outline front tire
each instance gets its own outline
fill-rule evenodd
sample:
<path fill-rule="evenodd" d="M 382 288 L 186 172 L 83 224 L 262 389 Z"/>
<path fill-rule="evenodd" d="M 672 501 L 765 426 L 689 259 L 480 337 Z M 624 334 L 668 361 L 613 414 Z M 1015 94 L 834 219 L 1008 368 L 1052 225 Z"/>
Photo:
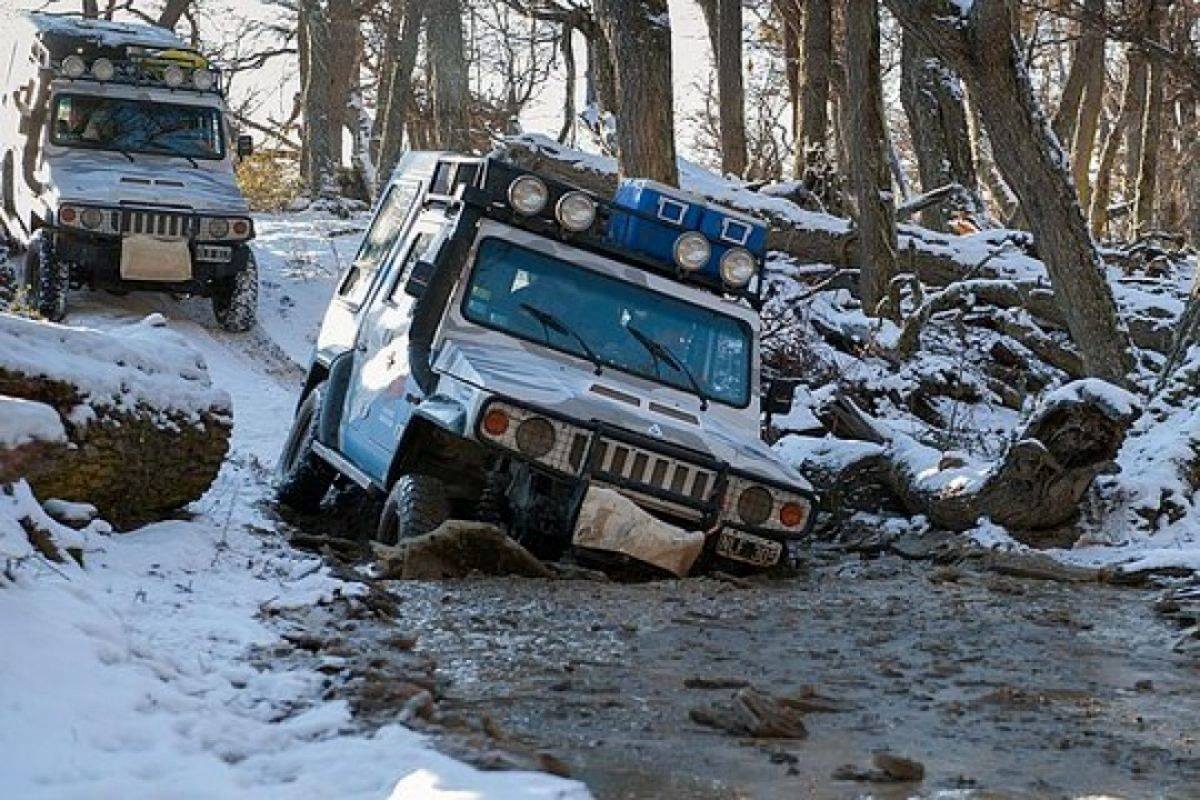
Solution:
<path fill-rule="evenodd" d="M 444 486 L 439 479 L 427 475 L 414 474 L 400 477 L 390 491 L 381 513 L 376 539 L 385 544 L 396 544 L 400 541 L 426 534 L 434 530 L 449 518 L 449 507 Z"/>
<path fill-rule="evenodd" d="M 243 333 L 252 329 L 256 323 L 259 286 L 258 268 L 252 250 L 247 255 L 247 261 L 244 269 L 231 278 L 226 278 L 216 281 L 212 293 L 212 304 L 215 318 L 222 329 L 232 333 Z"/>
<path fill-rule="evenodd" d="M 70 265 L 56 261 L 50 236 L 43 229 L 36 232 L 31 239 L 25 254 L 22 281 L 29 306 L 46 320 L 60 323 L 66 316 L 70 274 Z"/>
<path fill-rule="evenodd" d="M 313 514 L 320 510 L 321 503 L 335 477 L 335 471 L 313 451 L 313 444 L 316 440 L 323 395 L 322 387 L 313 389 L 298 410 L 290 432 L 279 461 L 276 498 L 279 503 L 302 513 Z"/>

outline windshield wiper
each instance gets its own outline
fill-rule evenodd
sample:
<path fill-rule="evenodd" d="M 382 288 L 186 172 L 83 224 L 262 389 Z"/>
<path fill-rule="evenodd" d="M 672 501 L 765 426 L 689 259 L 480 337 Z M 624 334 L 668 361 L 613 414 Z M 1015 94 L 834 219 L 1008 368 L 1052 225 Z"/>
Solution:
<path fill-rule="evenodd" d="M 136 160 L 132 154 L 128 151 L 124 149 L 120 148 L 114 148 L 114 150 L 122 155 L 128 159 L 130 163 L 136 163 Z"/>
<path fill-rule="evenodd" d="M 546 328 L 553 330 L 561 335 L 569 336 L 575 339 L 584 351 L 589 361 L 595 365 L 595 375 L 602 375 L 604 363 L 593 349 L 583 338 L 580 334 L 553 314 L 528 303 L 520 303 L 521 308 Z"/>
<path fill-rule="evenodd" d="M 151 142 L 151 140 L 147 140 L 146 144 L 153 144 L 154 147 L 166 153 L 183 158 L 189 161 L 193 168 L 199 168 L 199 164 L 194 157 L 186 153 L 171 147 L 161 142 Z"/>
<path fill-rule="evenodd" d="M 700 398 L 702 411 L 707 410 L 708 406 L 708 397 L 694 375 L 684 362 L 673 353 L 664 345 L 651 337 L 632 324 L 626 324 L 626 329 L 650 354 L 654 359 L 662 361 L 686 377 L 694 392 Z"/>

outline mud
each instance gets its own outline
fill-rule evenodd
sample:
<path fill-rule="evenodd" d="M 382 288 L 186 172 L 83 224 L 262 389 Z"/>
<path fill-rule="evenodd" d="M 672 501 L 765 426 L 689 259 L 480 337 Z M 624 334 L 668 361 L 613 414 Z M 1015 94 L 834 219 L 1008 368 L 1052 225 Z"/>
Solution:
<path fill-rule="evenodd" d="M 742 581 L 696 579 L 632 585 L 598 581 L 501 578 L 383 583 L 395 602 L 395 623 L 417 635 L 416 647 L 395 658 L 426 658 L 435 665 L 439 709 L 449 717 L 483 719 L 490 735 L 558 758 L 600 798 L 1068 797 L 1101 792 L 1121 796 L 1195 797 L 1200 780 L 1200 668 L 1195 658 L 1171 652 L 1179 631 L 1154 613 L 1150 592 L 1111 586 L 1028 580 L 885 558 L 864 562 L 845 556 L 795 579 Z M 781 698 L 801 699 L 807 739 L 742 739 L 692 722 L 692 710 L 726 703 L 746 684 Z M 882 751 L 924 766 L 923 782 L 903 782 L 873 766 Z M 397 650 L 380 640 L 373 656 L 386 661 Z M 372 705 L 369 716 L 388 717 L 388 708 Z"/>

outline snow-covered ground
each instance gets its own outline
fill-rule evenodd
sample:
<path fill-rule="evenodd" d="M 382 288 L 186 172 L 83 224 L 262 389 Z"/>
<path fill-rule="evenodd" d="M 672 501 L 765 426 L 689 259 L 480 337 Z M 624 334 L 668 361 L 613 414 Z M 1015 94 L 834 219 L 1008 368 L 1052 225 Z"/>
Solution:
<path fill-rule="evenodd" d="M 309 215 L 259 219 L 258 253 L 263 283 L 261 329 L 240 337 L 216 331 L 207 302 L 145 295 L 76 294 L 69 324 L 112 331 L 157 313 L 204 358 L 214 385 L 230 394 L 235 419 L 231 456 L 215 484 L 186 518 L 115 535 L 99 522 L 77 534 L 47 518 L 23 483 L 0 499 L 0 691 L 0 795 L 15 798 L 564 798 L 589 797 L 583 785 L 543 774 L 479 771 L 433 751 L 425 738 L 395 723 L 368 735 L 356 726 L 344 701 L 323 701 L 327 677 L 306 668 L 258 668 L 249 659 L 252 649 L 281 641 L 263 612 L 353 596 L 357 587 L 332 577 L 320 560 L 286 546 L 264 504 L 270 470 L 288 428 L 305 361 L 338 271 L 356 249 L 366 219 L 338 220 Z M 31 551 L 19 521 L 26 518 L 51 531 L 63 546 L 83 547 L 85 568 L 48 562 Z"/>

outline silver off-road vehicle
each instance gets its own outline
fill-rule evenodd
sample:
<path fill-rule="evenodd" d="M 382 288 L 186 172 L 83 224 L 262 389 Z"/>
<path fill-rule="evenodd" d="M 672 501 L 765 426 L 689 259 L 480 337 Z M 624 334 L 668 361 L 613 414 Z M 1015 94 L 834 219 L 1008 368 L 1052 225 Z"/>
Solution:
<path fill-rule="evenodd" d="M 327 309 L 292 431 L 280 461 L 279 499 L 297 510 L 316 512 L 333 482 L 352 482 L 385 499 L 377 536 L 386 543 L 430 531 L 449 517 L 499 522 L 538 555 L 551 556 L 578 542 L 580 510 L 598 489 L 624 497 L 642 517 L 700 538 L 696 569 L 717 560 L 764 568 L 779 563 L 787 541 L 806 535 L 814 517 L 810 485 L 759 440 L 761 403 L 758 302 L 764 228 L 752 219 L 656 184 L 629 181 L 612 202 L 492 157 L 467 158 L 438 153 L 409 153 L 386 188 L 361 247 Z"/>
<path fill-rule="evenodd" d="M 220 326 L 231 331 L 247 331 L 255 321 L 258 286 L 256 265 L 249 244 L 255 230 L 234 175 L 234 158 L 250 153 L 249 138 L 230 141 L 221 72 L 165 29 L 31 12 L 8 19 L 0 35 L 0 217 L 9 239 L 27 249 L 20 276 L 10 276 L 34 308 L 53 321 L 65 317 L 69 288 L 86 286 L 114 291 L 147 290 L 208 296 Z"/>

